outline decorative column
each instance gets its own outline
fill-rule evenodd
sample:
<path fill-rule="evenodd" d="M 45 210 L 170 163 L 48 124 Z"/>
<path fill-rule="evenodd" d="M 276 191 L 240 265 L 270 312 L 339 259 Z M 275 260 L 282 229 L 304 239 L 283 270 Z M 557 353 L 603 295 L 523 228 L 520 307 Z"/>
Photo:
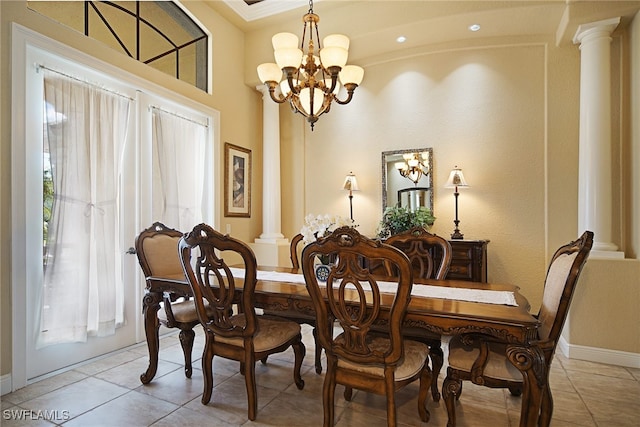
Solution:
<path fill-rule="evenodd" d="M 593 250 L 604 256 L 611 257 L 624 257 L 612 240 L 612 195 L 611 138 L 611 83 L 610 54 L 611 34 L 621 21 L 618 17 L 602 21 L 580 25 L 573 39 L 574 44 L 580 44 L 581 57 L 579 155 L 579 190 L 578 231 L 590 230 L 594 232 L 594 241 Z"/>
<path fill-rule="evenodd" d="M 284 237 L 281 231 L 281 193 L 280 170 L 280 143 L 279 120 L 279 105 L 271 100 L 267 85 L 260 85 L 256 87 L 263 95 L 263 200 L 263 232 L 255 243 L 281 243 Z"/>

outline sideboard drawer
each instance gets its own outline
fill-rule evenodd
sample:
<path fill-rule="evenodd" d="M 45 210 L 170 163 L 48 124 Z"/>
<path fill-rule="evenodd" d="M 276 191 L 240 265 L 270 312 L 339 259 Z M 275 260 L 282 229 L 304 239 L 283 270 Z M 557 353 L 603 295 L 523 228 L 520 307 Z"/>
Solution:
<path fill-rule="evenodd" d="M 490 240 L 448 240 L 452 248 L 452 259 L 449 271 L 446 278 L 450 280 L 464 280 L 478 282 L 487 282 L 487 246 Z"/>

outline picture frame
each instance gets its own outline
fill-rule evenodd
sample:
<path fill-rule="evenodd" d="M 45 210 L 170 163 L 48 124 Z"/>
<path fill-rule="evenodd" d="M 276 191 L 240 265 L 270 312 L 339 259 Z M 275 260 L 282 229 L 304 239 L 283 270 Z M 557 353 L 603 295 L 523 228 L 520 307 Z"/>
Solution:
<path fill-rule="evenodd" d="M 224 148 L 224 217 L 251 217 L 251 171 L 252 167 L 251 156 L 251 150 L 226 142 Z"/>

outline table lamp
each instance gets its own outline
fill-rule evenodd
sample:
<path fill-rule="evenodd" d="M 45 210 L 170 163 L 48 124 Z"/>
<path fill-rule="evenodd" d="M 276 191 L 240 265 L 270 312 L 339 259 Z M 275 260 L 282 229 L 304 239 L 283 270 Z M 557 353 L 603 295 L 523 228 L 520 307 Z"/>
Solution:
<path fill-rule="evenodd" d="M 460 222 L 458 218 L 458 198 L 459 194 L 458 189 L 460 187 L 467 187 L 469 186 L 465 179 L 461 169 L 456 165 L 450 174 L 447 182 L 444 188 L 454 188 L 455 206 L 455 219 L 454 221 L 455 227 L 454 231 L 451 235 L 451 239 L 463 239 L 463 235 L 460 231 L 458 227 Z"/>
<path fill-rule="evenodd" d="M 357 182 L 356 177 L 351 171 L 346 177 L 343 186 L 343 190 L 349 190 L 349 194 L 350 214 L 350 218 L 353 222 L 353 207 L 352 203 L 353 195 L 353 191 L 359 191 L 358 183 Z"/>

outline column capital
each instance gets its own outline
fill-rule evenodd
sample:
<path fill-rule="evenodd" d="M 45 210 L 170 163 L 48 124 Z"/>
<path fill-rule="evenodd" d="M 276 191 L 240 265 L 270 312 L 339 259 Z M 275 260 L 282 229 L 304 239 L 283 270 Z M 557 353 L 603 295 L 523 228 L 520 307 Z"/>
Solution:
<path fill-rule="evenodd" d="M 587 38 L 592 35 L 599 35 L 602 37 L 608 37 L 616 29 L 620 22 L 621 18 L 619 17 L 609 19 L 580 25 L 579 26 L 573 39 L 573 44 L 580 44 Z"/>
<path fill-rule="evenodd" d="M 269 90 L 267 85 L 265 84 L 260 84 L 255 87 L 257 91 L 261 92 L 264 98 L 265 97 L 269 97 Z"/>

